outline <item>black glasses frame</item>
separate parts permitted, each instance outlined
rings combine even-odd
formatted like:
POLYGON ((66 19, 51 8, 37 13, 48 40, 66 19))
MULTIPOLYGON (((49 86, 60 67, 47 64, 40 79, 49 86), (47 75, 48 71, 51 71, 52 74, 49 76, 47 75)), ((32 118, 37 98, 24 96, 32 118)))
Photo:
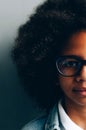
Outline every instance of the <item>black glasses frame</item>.
POLYGON ((61 56, 57 58, 56 63, 56 67, 58 71, 58 75, 59 74, 65 77, 71 77, 75 76, 79 74, 84 64, 85 66, 86 64, 86 60, 82 60, 80 57, 73 55, 63 55, 65 56, 61 56), (66 58, 74 59, 78 61, 79 63, 80 64, 76 67, 78 67, 76 72, 74 73, 76 74, 70 75, 66 75, 60 71, 59 66, 58 67, 59 62, 65 59, 68 59, 66 58))

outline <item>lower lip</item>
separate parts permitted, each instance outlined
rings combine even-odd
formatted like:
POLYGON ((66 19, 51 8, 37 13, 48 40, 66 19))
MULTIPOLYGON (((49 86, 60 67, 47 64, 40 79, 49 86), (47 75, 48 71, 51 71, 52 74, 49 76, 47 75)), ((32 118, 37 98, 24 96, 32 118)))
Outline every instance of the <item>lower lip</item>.
POLYGON ((81 96, 86 96, 86 90, 73 90, 73 92, 81 96))

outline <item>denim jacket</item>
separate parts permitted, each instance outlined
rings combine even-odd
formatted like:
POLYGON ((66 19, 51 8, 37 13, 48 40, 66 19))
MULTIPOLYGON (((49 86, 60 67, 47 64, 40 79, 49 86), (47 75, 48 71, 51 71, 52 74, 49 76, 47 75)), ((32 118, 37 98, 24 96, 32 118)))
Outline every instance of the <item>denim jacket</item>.
POLYGON ((50 112, 48 116, 45 116, 32 121, 29 123, 23 128, 21 129, 24 130, 64 130, 64 129, 60 121, 58 110, 57 106, 56 104, 50 112))

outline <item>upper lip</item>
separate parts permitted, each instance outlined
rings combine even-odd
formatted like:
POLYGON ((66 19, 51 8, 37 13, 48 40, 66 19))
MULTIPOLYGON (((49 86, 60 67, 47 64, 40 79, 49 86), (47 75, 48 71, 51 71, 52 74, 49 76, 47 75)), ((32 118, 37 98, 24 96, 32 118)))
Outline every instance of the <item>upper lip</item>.
POLYGON ((86 91, 86 88, 76 88, 74 89, 72 90, 74 91, 86 91))

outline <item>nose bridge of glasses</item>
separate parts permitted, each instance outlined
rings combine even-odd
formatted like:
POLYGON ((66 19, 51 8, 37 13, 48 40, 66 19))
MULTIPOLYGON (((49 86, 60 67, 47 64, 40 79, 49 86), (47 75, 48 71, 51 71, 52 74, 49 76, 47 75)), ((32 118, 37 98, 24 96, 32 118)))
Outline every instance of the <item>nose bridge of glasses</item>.
POLYGON ((86 60, 82 60, 82 64, 85 65, 86 65, 86 60))

